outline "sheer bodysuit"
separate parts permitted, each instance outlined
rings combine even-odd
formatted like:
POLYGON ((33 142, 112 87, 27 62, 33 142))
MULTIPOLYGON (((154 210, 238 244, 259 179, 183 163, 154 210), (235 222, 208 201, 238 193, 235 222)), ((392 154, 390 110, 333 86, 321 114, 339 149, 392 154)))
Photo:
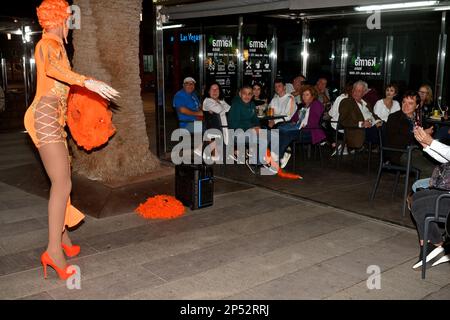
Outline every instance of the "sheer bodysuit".
MULTIPOLYGON (((35 59, 37 74, 37 85, 35 98, 25 114, 24 123, 26 129, 36 147, 40 148, 45 145, 52 143, 64 143, 67 149, 66 133, 64 128, 66 120, 66 103, 70 85, 75 85, 84 86, 85 76, 72 72, 62 40, 55 35, 44 32, 41 39, 37 44, 35 50, 35 59)), ((85 216, 70 204, 70 199, 69 197, 66 208, 64 226, 72 227, 78 224, 85 216)))

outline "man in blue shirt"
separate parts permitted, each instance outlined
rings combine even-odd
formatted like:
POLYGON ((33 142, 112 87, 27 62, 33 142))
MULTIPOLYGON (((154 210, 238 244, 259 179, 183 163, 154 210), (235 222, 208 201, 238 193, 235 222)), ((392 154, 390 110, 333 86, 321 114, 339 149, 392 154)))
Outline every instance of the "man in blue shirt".
POLYGON ((180 90, 175 94, 173 102, 173 106, 176 110, 178 115, 178 119, 180 128, 184 128, 193 134, 194 130, 194 121, 199 120, 203 117, 203 111, 202 111, 199 99, 194 91, 195 91, 195 85, 196 81, 191 77, 186 77, 183 82, 183 89, 180 90))

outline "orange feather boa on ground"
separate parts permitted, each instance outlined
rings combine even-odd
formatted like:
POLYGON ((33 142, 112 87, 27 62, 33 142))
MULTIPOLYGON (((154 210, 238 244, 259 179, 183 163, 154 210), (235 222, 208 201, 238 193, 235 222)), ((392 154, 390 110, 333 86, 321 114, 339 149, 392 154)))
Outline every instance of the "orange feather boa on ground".
POLYGON ((67 123, 73 138, 78 145, 88 151, 101 146, 106 143, 111 136, 116 132, 111 120, 113 114, 108 108, 108 102, 97 94, 83 87, 76 86, 72 86, 69 94, 67 112, 67 123))
POLYGON ((277 170, 277 175, 282 178, 289 179, 297 180, 298 179, 303 179, 303 177, 297 174, 287 172, 283 171, 283 169, 279 167, 278 163, 273 160, 271 156, 271 152, 268 148, 266 152, 266 157, 267 161, 270 165, 272 167, 276 170, 277 170))
POLYGON ((173 219, 178 217, 184 214, 185 208, 182 203, 172 196, 166 195, 156 195, 156 196, 148 198, 146 202, 138 206, 135 210, 139 215, 147 219, 173 219))

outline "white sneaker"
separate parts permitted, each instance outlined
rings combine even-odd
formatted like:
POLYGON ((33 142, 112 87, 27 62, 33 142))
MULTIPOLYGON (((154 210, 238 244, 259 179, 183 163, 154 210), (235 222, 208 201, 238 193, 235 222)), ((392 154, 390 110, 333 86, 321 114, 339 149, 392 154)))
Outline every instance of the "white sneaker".
MULTIPOLYGON (((444 247, 440 246, 436 247, 433 245, 429 243, 427 245, 427 249, 428 253, 426 257, 426 263, 427 263, 436 257, 440 254, 444 252, 444 247)), ((413 267, 413 269, 416 269, 422 266, 422 251, 420 254, 419 260, 413 267)))
POLYGON ((280 161, 280 166, 283 170, 287 164, 291 156, 291 153, 287 152, 286 151, 280 161))
MULTIPOLYGON (((343 152, 342 150, 342 146, 341 144, 339 145, 338 146, 337 154, 340 155, 341 151, 342 151, 342 155, 344 156, 348 155, 348 153, 347 146, 344 147, 344 151, 343 152)), ((333 158, 336 154, 336 151, 335 149, 331 155, 333 158)))
POLYGON ((264 168, 270 172, 272 174, 270 175, 274 175, 278 174, 278 171, 276 170, 271 166, 267 164, 264 164, 263 167, 264 168))
POLYGON ((449 262, 450 260, 450 254, 448 254, 441 257, 441 258, 432 264, 432 266, 434 266, 438 265, 442 263, 449 262))

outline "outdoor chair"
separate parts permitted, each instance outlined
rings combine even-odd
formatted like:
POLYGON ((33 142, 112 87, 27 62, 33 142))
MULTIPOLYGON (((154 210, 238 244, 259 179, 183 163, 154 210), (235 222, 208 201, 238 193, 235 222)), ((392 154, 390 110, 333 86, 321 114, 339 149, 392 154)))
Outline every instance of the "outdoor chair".
MULTIPOLYGON (((336 165, 337 169, 339 166, 339 162, 342 161, 343 154, 346 143, 346 129, 362 129, 358 127, 346 127, 342 125, 342 124, 338 122, 332 121, 334 123, 338 123, 335 132, 335 138, 336 144, 335 149, 336 165), (339 142, 339 133, 343 134, 340 144, 339 142)), ((358 155, 361 155, 365 148, 364 146, 367 145, 368 157, 368 165, 367 163, 368 174, 370 174, 372 155, 372 149, 373 147, 372 142, 364 142, 363 146, 358 150, 354 150, 353 157, 353 161, 356 161, 358 155)))
POLYGON ((421 274, 422 279, 425 279, 426 269, 426 257, 428 253, 427 250, 428 235, 429 231, 429 226, 431 222, 440 223, 446 223, 446 236, 449 237, 449 232, 450 214, 447 215, 447 217, 439 215, 439 205, 441 200, 445 198, 450 198, 450 193, 444 193, 439 196, 436 200, 434 214, 426 216, 425 220, 424 237, 423 241, 424 245, 423 244, 422 259, 422 276, 421 274))
MULTIPOLYGON (((310 142, 302 142, 301 140, 301 136, 303 132, 301 129, 299 132, 300 133, 298 139, 295 140, 291 143, 292 147, 293 165, 293 170, 295 173, 296 169, 296 162, 297 146, 300 146, 301 152, 302 153, 304 157, 304 153, 307 152, 309 158, 311 151, 312 147, 314 150, 314 156, 317 160, 317 153, 319 158, 321 167, 323 167, 323 148, 322 144, 326 139, 326 138, 315 144, 314 144, 310 142), (304 148, 306 145, 307 149, 304 148)), ((323 130, 323 129, 322 125, 317 128, 308 128, 311 130, 323 130)))
POLYGON ((420 170, 412 166, 412 151, 418 147, 414 145, 410 145, 403 149, 399 148, 386 147, 385 144, 386 141, 385 134, 383 127, 378 129, 379 140, 380 148, 380 156, 379 167, 375 184, 370 197, 370 201, 373 201, 375 197, 381 178, 382 173, 385 171, 396 171, 396 179, 394 184, 394 188, 392 194, 395 192, 401 172, 405 174, 405 181, 403 195, 403 199, 402 216, 405 216, 407 204, 407 198, 409 185, 410 173, 415 173, 415 179, 418 180, 420 176, 420 170), (385 152, 395 152, 405 154, 407 155, 407 165, 405 166, 390 163, 385 157, 385 152))

